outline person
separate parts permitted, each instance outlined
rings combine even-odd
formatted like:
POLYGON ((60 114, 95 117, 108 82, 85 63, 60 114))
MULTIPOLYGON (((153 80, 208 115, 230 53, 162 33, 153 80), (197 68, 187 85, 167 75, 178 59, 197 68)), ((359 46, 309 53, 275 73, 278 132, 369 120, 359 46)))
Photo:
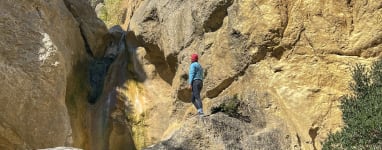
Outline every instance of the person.
POLYGON ((192 91, 192 98, 191 100, 195 107, 196 107, 198 115, 202 117, 203 115, 204 117, 202 101, 200 95, 201 90, 203 86, 203 70, 202 66, 198 63, 198 55, 196 54, 192 54, 191 57, 191 64, 189 70, 189 79, 188 84, 189 82, 189 87, 192 91))

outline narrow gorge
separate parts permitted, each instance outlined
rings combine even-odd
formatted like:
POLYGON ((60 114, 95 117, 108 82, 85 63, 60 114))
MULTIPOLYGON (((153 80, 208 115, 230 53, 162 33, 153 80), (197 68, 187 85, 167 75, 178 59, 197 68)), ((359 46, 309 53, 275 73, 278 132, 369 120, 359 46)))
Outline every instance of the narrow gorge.
POLYGON ((348 85, 352 82, 352 67, 356 64, 369 65, 382 56, 382 2, 375 0, 330 0, 326 1, 304 0, 267 0, 195 0, 191 1, 173 0, 2 0, 0 4, 0 108, 0 149, 9 150, 42 149, 61 147, 72 147, 86 150, 185 149, 219 150, 224 149, 297 149, 308 150, 322 149, 322 145, 328 134, 340 131, 344 126, 340 107, 341 97, 351 92, 348 85), (200 63, 205 69, 202 93, 204 109, 207 115, 202 118, 196 117, 196 111, 191 102, 191 92, 187 87, 190 56, 194 53, 199 54, 200 63))

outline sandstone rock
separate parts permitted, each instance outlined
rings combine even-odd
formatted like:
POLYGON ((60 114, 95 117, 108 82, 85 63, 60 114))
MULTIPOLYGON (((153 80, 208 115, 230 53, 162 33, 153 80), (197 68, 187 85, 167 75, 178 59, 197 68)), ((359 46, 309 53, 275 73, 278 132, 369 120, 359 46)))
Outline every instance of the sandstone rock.
POLYGON ((90 125, 91 133, 89 149, 99 150, 110 149, 116 150, 121 149, 135 149, 133 138, 132 140, 131 126, 127 115, 130 113, 131 107, 126 96, 121 91, 126 90, 125 82, 132 77, 128 69, 129 60, 126 42, 126 33, 118 25, 109 30, 112 42, 107 49, 107 51, 103 59, 108 61, 108 63, 102 72, 107 73, 102 76, 104 84, 97 88, 101 89, 96 91, 98 95, 95 98, 94 104, 91 110, 90 125))
POLYGON ((93 8, 96 8, 96 6, 103 3, 105 1, 103 0, 88 0, 90 4, 93 8))
POLYGON ((105 27, 85 0, 45 1, 22 1, 1 1, 0 29, 3 34, 0 38, 0 80, 1 87, 0 94, 0 145, 0 149, 34 149, 61 145, 80 147, 86 149, 139 149, 160 142, 149 149, 160 149, 173 148, 196 149, 266 148, 273 149, 321 149, 321 144, 330 132, 338 131, 342 125, 339 97, 349 92, 347 87, 350 80, 350 67, 356 63, 368 64, 381 54, 381 1, 337 1, 329 2, 311 1, 244 1, 222 0, 202 1, 164 0, 148 1, 134 0, 120 1, 112 8, 105 2, 105 8, 116 21, 111 20, 108 24, 117 23, 127 30, 127 50, 120 51, 118 42, 123 41, 124 35, 119 32, 108 33, 105 27), (195 109, 189 101, 190 92, 187 88, 187 74, 192 52, 200 54, 200 62, 205 69, 204 87, 202 92, 206 113, 211 113, 209 109, 224 101, 224 97, 238 95, 241 103, 248 106, 241 109, 241 113, 251 118, 253 122, 247 123, 220 113, 211 115, 200 121, 189 117, 195 114, 195 109), (107 59, 113 60, 105 67, 100 86, 95 88, 86 81, 92 78, 88 73, 90 60, 107 59), (87 104, 89 90, 94 93, 94 105, 87 104))
POLYGON ((70 122, 65 103, 65 99, 66 77, 71 70, 72 62, 66 60, 72 60, 74 61, 84 55, 79 51, 70 51, 67 49, 83 49, 83 41, 79 33, 76 22, 72 18, 70 13, 62 2, 54 1, 50 2, 26 1, 17 2, 3 1, 1 3, 1 23, 2 35, 0 44, 3 49, 1 52, 1 86, 1 128, 4 129, 1 133, 1 143, 7 142, 3 148, 7 149, 13 147, 17 149, 26 149, 59 145, 69 144, 73 142, 70 138, 71 132, 70 122), (65 35, 74 37, 70 39, 63 38, 56 31, 65 29, 65 35), (51 11, 51 9, 61 10, 61 12, 51 11), (64 43, 73 43, 70 47, 64 43))
MULTIPOLYGON (((289 149, 290 139, 289 137, 284 137, 285 133, 281 130, 285 127, 281 124, 273 122, 271 123, 265 122, 265 117, 263 111, 256 106, 259 101, 256 101, 257 97, 256 98, 253 92, 249 95, 245 95, 241 101, 237 104, 238 110, 237 115, 233 116, 219 112, 215 114, 208 115, 202 118, 196 116, 192 116, 184 121, 181 128, 173 133, 169 138, 155 145, 149 147, 146 149, 289 149)), ((226 96, 221 99, 215 101, 214 108, 219 103, 225 102, 226 105, 230 105, 234 98, 231 96, 226 96)))
POLYGON ((0 24, 2 35, 0 39, 0 45, 2 49, 0 53, 0 100, 0 108, 2 112, 0 116, 0 149, 35 149, 62 145, 67 146, 86 147, 87 134, 85 121, 87 100, 87 66, 89 59, 86 50, 86 42, 93 49, 102 54, 102 45, 106 44, 101 39, 108 33, 102 30, 107 28, 101 24, 96 24, 94 28, 90 24, 99 21, 94 19, 95 14, 88 10, 88 5, 79 6, 80 1, 73 2, 67 1, 50 1, 23 0, 19 1, 0 1, 0 24), (82 22, 78 22, 72 15, 80 12, 70 12, 66 5, 84 12, 89 12, 82 22))
POLYGON ((85 42, 87 46, 87 51, 93 55, 95 57, 102 57, 104 54, 107 44, 109 44, 109 37, 108 31, 104 23, 99 19, 97 17, 93 10, 86 0, 65 0, 65 3, 67 7, 71 12, 76 19, 79 24, 80 30, 81 30, 81 34, 86 40, 85 42))
POLYGON ((271 129, 262 129, 256 134, 252 133, 255 129, 251 128, 251 124, 245 124, 237 120, 229 118, 230 117, 220 114, 209 116, 200 120, 194 118, 187 122, 185 126, 180 129, 179 131, 175 132, 171 138, 160 143, 156 145, 151 146, 145 149, 159 150, 176 149, 183 149, 187 150, 198 149, 259 149, 288 149, 289 147, 282 143, 285 139, 279 129, 275 128, 271 129))
MULTIPOLYGON (((322 143, 329 132, 337 131, 342 127, 341 112, 338 107, 341 96, 349 92, 347 87, 351 80, 350 75, 351 66, 357 63, 368 64, 380 55, 382 46, 380 36, 382 27, 379 23, 381 19, 380 2, 342 1, 328 2, 306 1, 233 1, 225 0, 203 1, 160 0, 156 1, 142 1, 130 21, 128 29, 134 32, 141 47, 137 53, 139 60, 136 66, 142 66, 140 74, 152 74, 143 82, 143 89, 159 89, 164 91, 171 86, 172 97, 168 98, 153 98, 163 102, 163 107, 169 107, 172 111, 169 117, 167 112, 161 115, 161 122, 168 125, 168 129, 165 134, 173 134, 177 137, 181 137, 187 133, 175 133, 181 121, 187 113, 193 112, 194 108, 189 102, 189 91, 186 84, 190 53, 196 53, 200 54, 200 62, 205 69, 203 96, 208 108, 210 100, 218 99, 223 95, 245 94, 250 88, 264 97, 259 100, 266 114, 265 121, 271 124, 281 120, 286 126, 283 133, 290 138, 289 148, 314 149, 320 149, 322 143), (164 85, 146 84, 154 82, 159 83, 165 81, 164 85)), ((139 113, 150 114, 159 109, 152 103, 142 103, 139 107, 144 109, 139 113)), ((154 125, 136 126, 142 130, 156 127, 154 125)), ((174 147, 182 141, 169 142, 175 139, 171 139, 166 142, 174 147)), ((144 93, 140 93, 141 100, 145 97, 145 102, 151 102, 144 93)), ((146 114, 144 120, 149 120, 154 122, 155 118, 146 114)), ((154 130, 146 134, 146 137, 152 137, 154 130)), ((135 97, 132 93, 129 97, 135 97)), ((151 145, 148 141, 145 145, 151 145)))
POLYGON ((102 12, 106 10, 104 9, 106 9, 104 3, 100 3, 96 5, 95 10, 96 13, 98 18, 102 18, 102 15, 104 14, 101 14, 105 12, 102 12))
POLYGON ((70 147, 56 147, 54 148, 40 149, 37 150, 83 150, 81 149, 70 147))

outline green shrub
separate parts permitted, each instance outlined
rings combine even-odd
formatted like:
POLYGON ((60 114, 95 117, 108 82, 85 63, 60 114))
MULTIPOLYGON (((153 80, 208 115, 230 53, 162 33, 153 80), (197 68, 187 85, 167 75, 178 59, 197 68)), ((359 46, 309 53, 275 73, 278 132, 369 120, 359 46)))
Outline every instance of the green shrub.
POLYGON ((216 114, 214 113, 222 112, 230 117, 236 118, 242 121, 249 123, 251 122, 251 120, 249 116, 245 116, 240 113, 239 108, 240 110, 242 106, 245 105, 244 103, 240 101, 237 94, 234 95, 234 96, 224 100, 219 106, 212 107, 211 110, 211 114, 216 114))
POLYGON ((218 106, 216 107, 212 107, 211 109, 211 113, 213 114, 218 112, 222 112, 230 116, 231 117, 235 116, 239 113, 238 110, 239 105, 239 101, 237 97, 237 95, 233 95, 235 96, 226 100, 218 106))
POLYGON ((323 149, 368 149, 382 149, 382 78, 382 59, 373 63, 370 70, 363 65, 357 64, 354 68, 352 76, 355 83, 351 83, 350 86, 354 93, 343 97, 341 108, 343 112, 343 118, 345 125, 342 131, 329 135, 328 139, 324 142, 323 149))

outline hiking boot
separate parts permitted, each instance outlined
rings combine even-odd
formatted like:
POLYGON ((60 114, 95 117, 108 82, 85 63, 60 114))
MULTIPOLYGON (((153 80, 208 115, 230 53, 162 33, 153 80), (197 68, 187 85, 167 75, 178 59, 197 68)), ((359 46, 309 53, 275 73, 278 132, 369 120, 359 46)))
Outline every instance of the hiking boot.
POLYGON ((204 117, 205 116, 203 112, 198 112, 199 117, 204 117))

